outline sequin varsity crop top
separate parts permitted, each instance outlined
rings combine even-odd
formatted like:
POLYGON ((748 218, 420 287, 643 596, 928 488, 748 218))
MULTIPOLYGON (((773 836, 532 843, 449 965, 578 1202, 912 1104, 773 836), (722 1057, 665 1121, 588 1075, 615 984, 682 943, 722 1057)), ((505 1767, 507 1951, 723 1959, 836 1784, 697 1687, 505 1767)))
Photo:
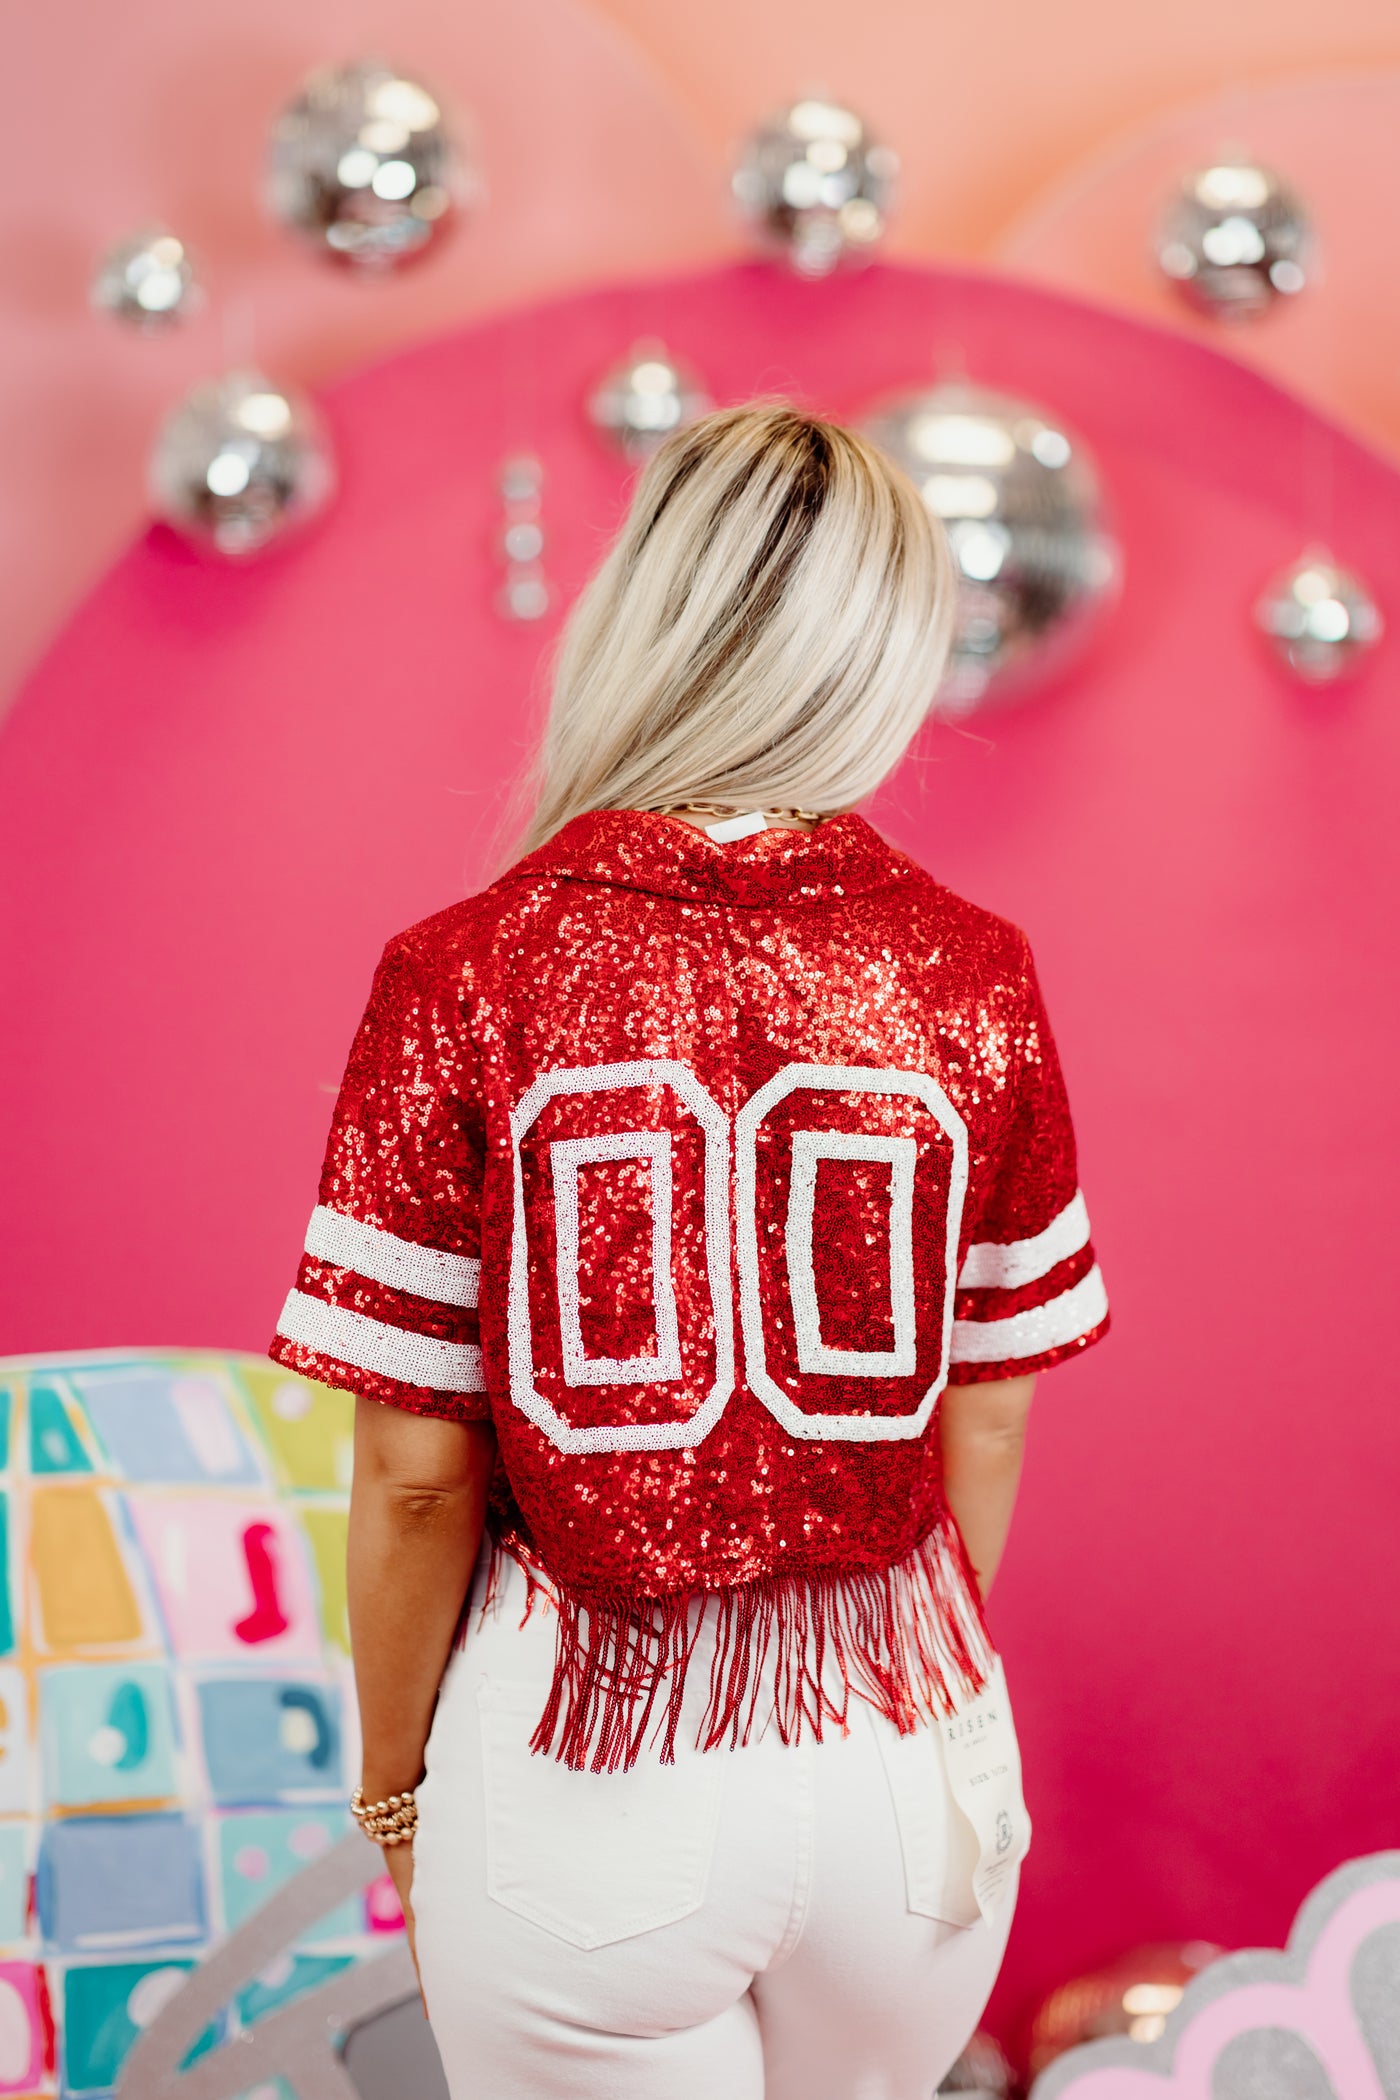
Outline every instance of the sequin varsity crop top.
POLYGON ((720 1592, 722 1606, 703 1741, 738 1742, 754 1724, 759 1655, 786 1642, 772 1710, 785 1736, 836 1718, 822 1657, 837 1659, 841 1684, 909 1727, 981 1684, 991 1648, 941 1478, 936 1408, 945 1385, 1047 1368, 1093 1344, 1108 1328, 1062 1077, 1025 936, 941 886, 855 814, 719 844, 679 819, 630 811, 581 815, 487 890, 414 926, 386 946, 340 1089, 304 1256, 270 1353, 309 1377, 418 1412, 496 1425, 489 1552, 518 1558, 558 1612, 558 1668, 533 1745, 592 1769, 631 1764, 653 1728, 671 1753, 701 1599, 720 1592))

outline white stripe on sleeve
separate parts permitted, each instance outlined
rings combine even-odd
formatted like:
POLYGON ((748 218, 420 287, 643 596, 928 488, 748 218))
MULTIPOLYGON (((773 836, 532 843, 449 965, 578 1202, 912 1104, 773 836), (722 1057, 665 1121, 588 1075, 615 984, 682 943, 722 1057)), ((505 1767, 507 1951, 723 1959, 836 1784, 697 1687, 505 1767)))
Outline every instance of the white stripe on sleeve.
POLYGON ((278 1324, 278 1335, 352 1366, 416 1386, 451 1392, 476 1392, 486 1390, 479 1344, 456 1342, 404 1330, 294 1289, 289 1295, 278 1324))
POLYGON ((998 1320, 954 1322, 950 1361, 978 1363, 1012 1361, 1029 1358, 1080 1339, 1099 1325, 1109 1310, 1100 1269, 1095 1265, 1080 1282, 1045 1304, 998 1320))
POLYGON ((981 1242, 970 1245, 957 1283, 960 1289, 987 1288, 1017 1289, 1036 1281, 1064 1260, 1079 1252, 1090 1240, 1090 1223, 1082 1192, 1077 1191, 1068 1205, 1036 1236, 1008 1243, 981 1242))
POLYGON ((373 1281, 447 1305, 470 1309, 478 1305, 480 1264, 477 1259, 423 1246, 319 1204, 312 1214, 305 1240, 305 1252, 315 1258, 350 1270, 373 1281))

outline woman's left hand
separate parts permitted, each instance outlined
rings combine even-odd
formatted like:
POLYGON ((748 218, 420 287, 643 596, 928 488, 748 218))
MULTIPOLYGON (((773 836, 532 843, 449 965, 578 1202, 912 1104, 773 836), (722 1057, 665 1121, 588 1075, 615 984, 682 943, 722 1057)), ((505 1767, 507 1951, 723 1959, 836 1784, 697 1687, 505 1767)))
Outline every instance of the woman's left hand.
POLYGON ((414 1848, 412 1842, 384 1847, 385 1864, 398 1896, 403 1913, 409 1950, 413 1961, 425 2017, 428 2012, 418 1964, 414 1915, 411 1900, 414 1858, 414 1848))

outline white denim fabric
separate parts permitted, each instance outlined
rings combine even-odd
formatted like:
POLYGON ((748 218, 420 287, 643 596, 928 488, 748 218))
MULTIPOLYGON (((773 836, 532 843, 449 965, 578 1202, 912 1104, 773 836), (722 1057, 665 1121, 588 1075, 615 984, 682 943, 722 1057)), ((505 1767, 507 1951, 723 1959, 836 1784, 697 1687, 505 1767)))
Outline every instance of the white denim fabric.
POLYGON ((422 1983, 453 2100, 927 2100, 977 2023, 1001 1962, 1016 1891, 987 1925, 971 1891, 977 1844, 947 1785, 939 1734, 932 1726, 904 1736, 860 1699, 852 1699, 850 1733, 785 1745, 772 1727, 741 1748, 695 1751, 692 1736, 708 1690, 705 1628, 695 1655, 674 1766, 651 1750, 631 1772, 579 1773, 528 1749, 553 1667, 556 1615, 539 1601, 523 1628, 524 1574, 507 1561, 496 1608, 482 1617, 483 1554, 465 1643, 449 1665, 427 1749, 413 1883, 422 1983))

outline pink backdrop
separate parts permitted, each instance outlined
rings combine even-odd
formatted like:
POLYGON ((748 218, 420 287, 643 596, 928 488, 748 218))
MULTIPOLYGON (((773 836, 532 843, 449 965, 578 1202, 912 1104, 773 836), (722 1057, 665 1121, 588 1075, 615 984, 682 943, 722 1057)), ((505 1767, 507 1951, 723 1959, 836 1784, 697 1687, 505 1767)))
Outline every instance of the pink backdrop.
POLYGON ((1259 377, 1178 336, 996 278, 892 267, 812 288, 745 266, 652 286, 596 292, 434 340, 338 384, 328 402, 346 473, 342 502, 316 536, 243 570, 209 564, 157 531, 122 559, 61 635, 7 724, 0 792, 0 891, 9 955, 0 1080, 11 1118, 2 1346, 17 1350, 125 1343, 263 1346, 296 1261, 334 1088, 382 939, 479 879, 537 713, 541 635, 491 613, 495 463, 526 440, 545 460, 551 571, 567 592, 594 561, 623 501, 625 475, 590 438, 579 405, 595 373, 644 327, 692 355, 723 400, 777 387, 841 413, 954 353, 978 376, 1040 396, 1081 425, 1101 454, 1128 555, 1124 603, 1079 672, 1016 712, 929 734, 875 815, 944 879, 1026 924, 1036 945, 1078 1112, 1084 1175, 1118 1323, 1110 1344, 1044 1382, 1021 1517, 994 1606, 1017 1693, 1037 1838, 1003 1992, 1004 2009, 1143 1936, 1277 1943, 1304 1891, 1340 1858, 1391 1842, 1400 1604, 1393 1525, 1400 1419, 1388 1388, 1397 1232, 1389 1182, 1400 1117, 1384 1063, 1398 1015, 1391 963, 1397 868, 1395 643, 1348 690, 1300 691, 1263 654, 1246 616, 1258 583, 1308 537, 1300 463, 1329 453, 1341 552, 1367 575, 1400 631, 1400 475, 1259 377))

